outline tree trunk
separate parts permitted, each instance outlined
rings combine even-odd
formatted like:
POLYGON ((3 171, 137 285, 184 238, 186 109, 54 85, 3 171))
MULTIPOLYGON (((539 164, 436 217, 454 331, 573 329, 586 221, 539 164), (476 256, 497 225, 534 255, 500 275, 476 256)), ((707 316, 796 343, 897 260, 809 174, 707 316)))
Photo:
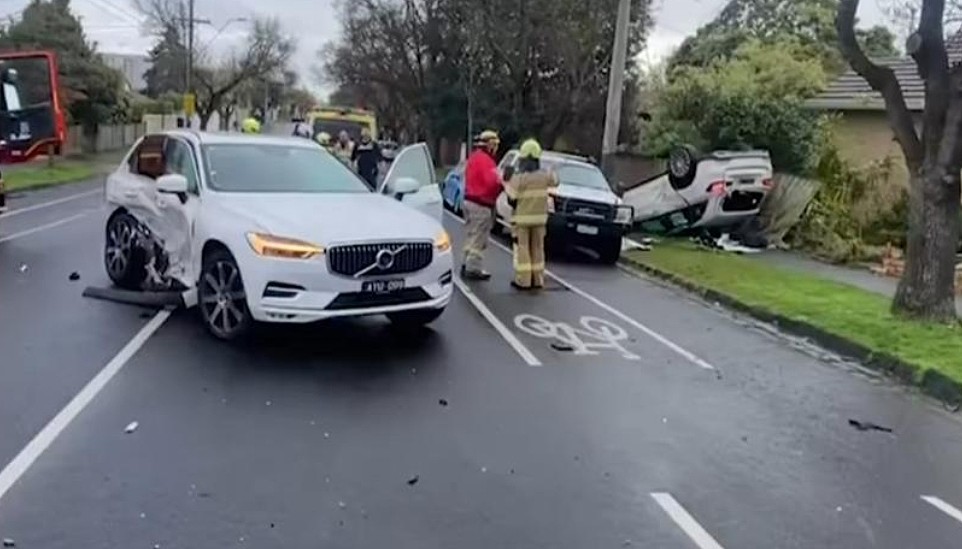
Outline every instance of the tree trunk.
POLYGON ((200 131, 206 131, 210 119, 213 113, 213 110, 198 110, 197 112, 199 119, 200 131))
POLYGON ((955 259, 960 237, 960 175, 944 167, 933 169, 924 169, 922 174, 914 174, 910 186, 910 206, 905 269, 893 303, 893 314, 929 321, 944 322, 956 321, 955 294, 955 259))

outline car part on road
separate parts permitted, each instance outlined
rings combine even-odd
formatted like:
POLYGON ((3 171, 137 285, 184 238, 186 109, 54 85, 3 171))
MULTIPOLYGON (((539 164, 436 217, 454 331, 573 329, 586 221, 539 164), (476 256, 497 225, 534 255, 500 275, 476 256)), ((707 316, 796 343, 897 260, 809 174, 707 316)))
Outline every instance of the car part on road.
POLYGON ((852 419, 847 420, 850 425, 860 431, 878 431, 887 433, 891 433, 894 431, 891 428, 885 427, 875 424, 871 422, 863 422, 858 420, 852 419))
POLYGON ((198 289, 199 306, 202 318, 209 331, 217 338, 225 340, 233 340, 243 335, 250 330, 253 322, 248 306, 240 271, 234 258, 227 250, 222 248, 213 250, 204 259, 198 289))
POLYGON ((126 426, 125 431, 126 434, 131 434, 135 432, 138 428, 140 424, 136 421, 134 421, 132 422, 126 426))
POLYGON ((82 293, 83 297, 111 301, 124 304, 171 309, 186 307, 188 303, 187 292, 175 291, 156 291, 146 292, 113 288, 105 288, 89 286, 82 293))
POLYGON ((76 281, 80 280, 80 274, 76 271, 71 273, 67 278, 71 281, 76 281))

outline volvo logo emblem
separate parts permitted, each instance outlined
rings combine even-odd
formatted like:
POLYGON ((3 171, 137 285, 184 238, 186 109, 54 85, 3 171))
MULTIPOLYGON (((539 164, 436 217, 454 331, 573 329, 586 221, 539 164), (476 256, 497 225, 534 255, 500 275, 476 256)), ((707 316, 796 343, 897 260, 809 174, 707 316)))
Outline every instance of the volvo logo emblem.
POLYGON ((376 264, 379 269, 384 270, 390 269, 393 266, 395 258, 395 253, 388 249, 382 249, 376 254, 375 261, 376 264))

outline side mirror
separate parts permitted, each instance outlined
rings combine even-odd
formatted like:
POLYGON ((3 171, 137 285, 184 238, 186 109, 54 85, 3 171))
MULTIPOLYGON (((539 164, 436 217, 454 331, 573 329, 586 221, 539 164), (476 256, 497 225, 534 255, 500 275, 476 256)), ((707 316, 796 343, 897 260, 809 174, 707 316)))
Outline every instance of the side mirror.
POLYGON ((415 193, 420 189, 421 185, 416 179, 408 177, 402 177, 397 179, 391 187, 390 192, 398 197, 409 194, 415 193))
POLYGON ((159 192, 171 194, 183 194, 188 192, 188 181, 183 175, 177 174, 168 174, 160 176, 156 180, 156 185, 159 192))

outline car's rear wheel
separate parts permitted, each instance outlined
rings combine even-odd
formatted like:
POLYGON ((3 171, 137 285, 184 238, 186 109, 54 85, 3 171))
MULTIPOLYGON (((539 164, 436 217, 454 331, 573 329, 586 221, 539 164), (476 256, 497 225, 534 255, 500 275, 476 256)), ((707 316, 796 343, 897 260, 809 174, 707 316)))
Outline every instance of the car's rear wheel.
POLYGON ((112 216, 107 222, 104 258, 105 268, 109 277, 114 284, 124 289, 138 289, 146 276, 145 257, 145 251, 138 246, 137 239, 137 220, 127 213, 121 212, 112 216))
POLYGON ((603 243, 598 250, 600 262, 607 264, 615 264, 620 258, 622 247, 622 238, 613 239, 603 243))
POLYGON ((425 326, 433 322, 439 318, 444 311, 444 307, 437 309, 424 309, 405 311, 390 313, 386 315, 393 325, 404 328, 415 328, 425 326))
POLYGON ((253 324, 253 320, 247 304, 245 291, 240 271, 232 255, 226 249, 218 249, 208 254, 204 259, 198 287, 199 308, 204 322, 208 330, 216 337, 223 340, 233 340, 247 333, 253 324))

